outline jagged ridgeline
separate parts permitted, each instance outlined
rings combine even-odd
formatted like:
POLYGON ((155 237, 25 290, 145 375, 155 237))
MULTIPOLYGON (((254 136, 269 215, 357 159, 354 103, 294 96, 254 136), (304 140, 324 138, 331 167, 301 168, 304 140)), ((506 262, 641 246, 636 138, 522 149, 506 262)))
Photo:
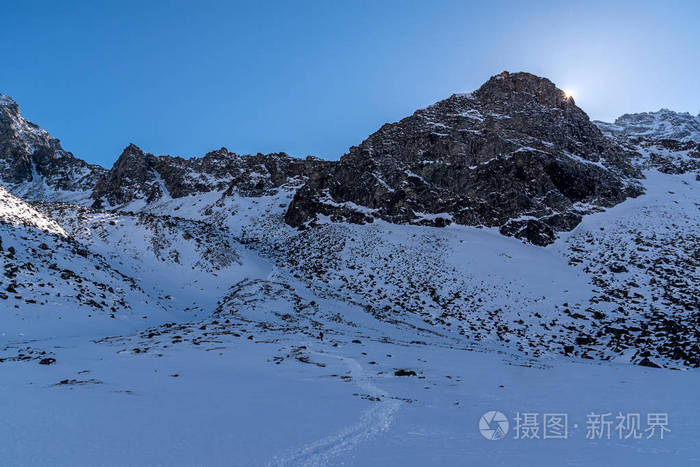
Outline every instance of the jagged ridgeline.
POLYGON ((571 230, 580 223, 582 216, 617 204, 641 193, 641 169, 653 167, 671 174, 697 169, 700 118, 668 111, 621 116, 614 124, 594 122, 549 80, 526 73, 503 73, 493 77, 471 94, 456 94, 395 123, 387 124, 335 162, 309 157, 300 160, 282 153, 241 156, 223 148, 195 158, 155 156, 130 143, 109 170, 82 161, 61 148, 60 141, 21 116, 16 102, 0 94, 0 184, 29 201, 67 201, 99 209, 140 209, 158 201, 205 193, 240 193, 246 196, 261 196, 291 182, 297 191, 285 215, 286 224, 303 229, 324 222, 367 223, 379 219, 394 223, 441 227, 452 224, 499 228, 500 233, 539 245, 551 244, 559 232, 571 230))
MULTIPOLYGON (((697 231, 696 180, 700 180, 700 117, 666 111, 622 116, 613 123, 594 122, 549 80, 525 73, 501 73, 470 94, 456 94, 395 123, 385 125, 337 161, 294 158, 283 153, 238 155, 223 148, 191 159, 149 153, 129 144, 110 170, 88 164, 62 149, 58 140, 22 117, 14 100, 0 95, 0 187, 0 229, 1 307, 15 311, 2 326, 21 329, 28 313, 87 311, 87 318, 139 320, 170 313, 266 313, 266 320, 301 323, 351 303, 380 321, 402 320, 478 342, 494 339, 530 356, 554 351, 584 358, 624 358, 635 363, 698 366, 697 231), (541 246, 551 245, 545 250, 501 237, 498 232, 541 246), (319 298, 332 301, 330 306, 300 306, 320 303, 319 298), (443 228, 451 224, 489 228, 443 228), (254 297, 259 307, 239 301, 254 297), (559 232, 578 229, 558 240, 559 232), (295 303, 292 316, 284 303, 295 303)), ((345 319, 339 311, 324 316, 333 323, 345 319)))
POLYGON ((225 148, 210 152, 203 157, 186 159, 180 157, 158 156, 146 153, 131 143, 122 153, 110 171, 101 175, 91 196, 94 208, 119 207, 136 200, 144 200, 147 204, 165 198, 176 198, 201 193, 236 190, 248 196, 259 196, 296 178, 308 176, 314 167, 327 163, 316 158, 296 159, 283 153, 263 154, 243 156, 230 152, 225 148))

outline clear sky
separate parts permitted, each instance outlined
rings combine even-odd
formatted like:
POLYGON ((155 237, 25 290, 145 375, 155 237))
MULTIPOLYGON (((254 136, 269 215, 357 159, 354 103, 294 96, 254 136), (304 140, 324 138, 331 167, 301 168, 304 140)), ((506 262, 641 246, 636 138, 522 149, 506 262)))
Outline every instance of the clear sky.
POLYGON ((284 151, 297 156, 312 154, 334 160, 386 122, 395 121, 454 92, 471 91, 500 71, 528 71, 551 79, 561 88, 572 89, 577 103, 594 119, 611 120, 623 113, 667 108, 697 114, 700 109, 700 1, 438 1, 222 1, 3 1, 0 7, 0 92, 14 97, 25 116, 61 139, 64 147, 83 159, 109 167, 130 141, 150 152, 190 157, 223 146, 240 153, 284 151))

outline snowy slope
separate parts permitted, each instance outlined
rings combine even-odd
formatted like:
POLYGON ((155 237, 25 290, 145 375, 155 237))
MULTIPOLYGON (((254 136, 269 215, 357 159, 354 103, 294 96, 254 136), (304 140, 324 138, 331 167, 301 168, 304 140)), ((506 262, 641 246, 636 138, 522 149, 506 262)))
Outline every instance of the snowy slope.
POLYGON ((314 229, 299 232, 283 223, 285 208, 293 194, 294 186, 282 187, 268 196, 249 197, 234 193, 208 193, 141 205, 142 214, 110 213, 44 205, 42 209, 63 221, 73 236, 84 245, 110 258, 115 267, 125 268, 156 296, 170 297, 166 306, 210 313, 227 304, 237 310, 243 295, 258 300, 265 290, 292 298, 300 287, 314 292, 311 301, 330 300, 330 310, 339 302, 357 304, 372 319, 451 336, 473 347, 505 350, 528 357, 547 358, 566 356, 679 367, 698 365, 695 294, 700 280, 694 271, 698 264, 692 247, 697 241, 696 184, 691 175, 677 176, 648 171, 644 182, 647 194, 602 213, 586 216, 582 225, 546 249, 501 236, 497 230, 457 226, 442 228, 394 225, 379 221, 364 226, 328 222, 314 229), (676 273, 651 268, 661 260, 676 265, 676 273), (220 267, 221 256, 232 261, 220 267), (677 324, 669 331, 669 320, 677 324))
POLYGON ((231 284, 248 277, 265 277, 269 270, 266 261, 249 252, 225 226, 215 226, 200 220, 146 213, 105 212, 61 204, 42 203, 39 208, 59 220, 73 238, 85 248, 99 254, 114 267, 137 279, 140 286, 154 296, 160 298, 160 305, 188 319, 193 319, 201 314, 208 316, 231 284))
POLYGON ((0 223, 11 225, 20 225, 31 226, 41 230, 63 236, 67 235, 56 221, 40 213, 30 205, 21 199, 8 192, 4 187, 0 186, 0 223))
POLYGON ((111 332, 118 330, 132 330, 148 322, 158 323, 166 319, 165 309, 156 298, 145 293, 135 279, 121 272, 120 267, 112 267, 104 258, 75 241, 56 221, 0 187, 0 265, 5 273, 0 278, 0 327, 4 339, 32 340, 40 337, 111 332))
MULTIPOLYGON (((323 340, 314 331, 300 332, 232 316, 185 325, 163 325, 136 334, 90 342, 78 339, 62 340, 53 353, 56 364, 42 367, 35 362, 3 361, 0 390, 17 395, 0 403, 6 422, 0 426, 0 455, 13 465, 209 465, 432 465, 546 465, 692 465, 697 459, 698 410, 696 401, 697 372, 675 372, 622 365, 556 361, 543 366, 499 354, 467 351, 451 340, 377 321, 358 327, 326 322, 323 340), (619 413, 642 413, 641 431, 647 428, 647 413, 665 412, 670 418, 665 438, 619 439, 613 426, 610 439, 586 439, 588 413, 619 413), (567 413, 569 439, 514 439, 516 413, 567 413), (478 419, 489 410, 501 410, 512 422, 506 438, 498 441, 485 440, 478 431, 478 419), (415 376, 396 376, 398 370, 415 372, 415 376)), ((362 319, 363 311, 340 304, 336 311, 353 319, 362 319)), ((293 308, 277 303, 273 309, 294 313, 293 308)))
MULTIPOLYGON (((647 172, 645 195, 584 219, 581 226, 549 248, 534 247, 484 228, 456 227, 441 229, 416 226, 328 224, 313 233, 295 231, 281 221, 293 190, 259 198, 214 195, 167 201, 149 209, 156 220, 145 223, 139 215, 44 205, 40 208, 62 220, 67 231, 89 248, 105 252, 107 260, 141 272, 140 283, 161 265, 171 276, 158 276, 158 286, 176 295, 188 293, 209 311, 168 314, 173 320, 165 325, 145 324, 112 332, 94 327, 76 337, 47 337, 27 344, 25 340, 3 336, 0 390, 16 396, 1 403, 6 422, 0 429, 0 453, 9 464, 32 465, 368 465, 424 465, 428 464, 513 465, 691 465, 697 460, 700 413, 695 405, 698 371, 674 371, 626 365, 633 355, 623 351, 610 362, 600 363, 597 343, 582 344, 570 355, 529 346, 540 334, 548 339, 570 327, 589 329, 588 301, 596 296, 598 269, 625 260, 638 246, 664 258, 686 255, 688 240, 677 240, 697 232, 697 187, 692 177, 647 172), (667 413, 670 422, 664 438, 619 439, 613 425, 610 439, 587 439, 586 419, 589 413, 641 413, 641 430, 645 430, 647 413, 667 413), (234 246, 239 261, 220 269, 191 267, 202 258, 195 241, 177 237, 201 221, 224 228, 240 243, 234 246), (514 426, 516 413, 568 413, 569 438, 565 440, 516 440, 514 426), (478 431, 478 419, 489 410, 501 410, 512 423, 505 440, 486 441, 478 431), (182 292, 179 278, 188 269, 191 280, 204 281, 223 276, 220 286, 182 292), (637 245, 634 229, 648 224, 649 231, 669 234, 637 245), (163 227, 168 217, 157 210, 179 213, 175 227, 163 227), (172 243, 156 251, 150 239, 163 237, 172 243), (457 319, 448 313, 457 303, 466 315, 457 319), (580 358, 579 352, 590 347, 592 360, 580 358), (179 266, 169 253, 173 248, 181 253, 179 266), (53 365, 38 365, 44 357, 57 360, 53 365), (555 308, 569 302, 571 315, 555 308), (396 376, 400 369, 416 376, 396 376), (616 252, 625 259, 605 256, 616 252), (216 305, 209 294, 219 294, 216 305)), ((666 271, 636 267, 618 281, 644 283, 666 271)), ((685 275, 688 284, 675 294, 691 289, 698 279, 685 275)), ((653 296, 653 286, 641 292, 653 296)))
MULTIPOLYGON (((120 326, 86 317, 75 318, 76 308, 60 305, 61 316, 82 326, 70 336, 43 316, 44 335, 37 332, 38 319, 1 337, 0 390, 16 396, 1 403, 6 422, 0 429, 0 455, 12 465, 365 465, 378 462, 384 465, 462 464, 468 458, 471 465, 649 465, 690 465, 697 460, 700 413, 696 407, 697 370, 675 372, 626 364, 643 360, 643 349, 662 350, 670 338, 653 334, 617 350, 595 334, 614 320, 616 328, 638 325, 644 316, 616 311, 617 303, 593 302, 603 291, 597 277, 608 279, 607 295, 628 282, 637 281, 645 301, 681 280, 676 291, 659 297, 673 320, 683 316, 682 305, 698 282, 689 262, 682 277, 665 276, 671 268, 646 268, 641 257, 655 255, 674 261, 692 261, 693 236, 697 231, 697 184, 692 176, 646 172, 645 195, 584 219, 580 227, 547 248, 532 246, 490 230, 459 226, 443 229, 378 222, 368 226, 326 223, 315 230, 299 232, 283 223, 284 210, 294 192, 292 187, 258 198, 217 193, 167 200, 142 207, 142 213, 100 212, 44 203, 39 209, 55 217, 85 250, 100 251, 105 262, 137 276, 139 286, 170 311, 116 321, 120 326), (586 417, 591 413, 666 413, 670 420, 665 439, 618 439, 613 427, 611 439, 586 439, 586 417), (570 434, 567 440, 515 440, 513 429, 517 412, 568 413, 570 434), (505 440, 485 440, 478 430, 478 419, 489 410, 501 410, 512 424, 505 440), (216 270, 196 242, 215 232, 217 243, 228 241, 237 260, 216 270), (637 230, 646 225, 649 232, 668 232, 637 244, 637 230), (599 307, 606 316, 599 326, 588 307, 599 307), (628 273, 600 270, 625 261, 628 273), (57 360, 51 365, 38 364, 45 358, 57 360), (564 343, 575 347, 567 356, 564 343)), ((685 362, 654 352, 648 358, 655 363, 687 369, 685 362)), ((3 313, 3 328, 12 323, 3 313)))
POLYGON ((21 336, 32 338, 80 333, 95 327, 106 333, 129 329, 153 319, 157 322, 167 319, 163 307, 156 298, 145 293, 134 279, 113 268, 101 257, 87 250, 72 240, 31 228, 0 225, 0 237, 3 241, 0 262, 5 274, 0 278, 0 301, 2 332, 8 338, 21 336), (138 320, 130 324, 119 322, 138 320))
POLYGON ((300 233, 289 233, 283 225, 274 230, 274 220, 251 227, 247 237, 276 258, 276 265, 319 296, 362 305, 366 311, 381 320, 410 323, 442 333, 457 333, 463 341, 543 358, 564 354, 579 358, 612 359, 677 366, 698 366, 697 295, 700 279, 697 274, 698 188, 693 175, 673 176, 648 171, 645 186, 649 193, 602 213, 587 216, 579 227, 549 248, 540 248, 501 236, 494 230, 457 226, 440 229, 412 226, 400 226, 378 222, 365 226, 331 223, 300 233), (668 328, 667 322, 673 321, 675 328, 668 328))

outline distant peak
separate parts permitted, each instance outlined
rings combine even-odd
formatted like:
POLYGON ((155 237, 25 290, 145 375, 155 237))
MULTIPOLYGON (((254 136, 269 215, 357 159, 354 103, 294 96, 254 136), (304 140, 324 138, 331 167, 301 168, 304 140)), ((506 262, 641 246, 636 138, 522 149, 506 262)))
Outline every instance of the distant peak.
POLYGON ((129 143, 129 145, 123 150, 123 154, 126 153, 143 153, 142 149, 133 143, 129 143))
POLYGON ((6 95, 0 93, 0 106, 15 106, 17 105, 15 101, 10 97, 6 95))
POLYGON ((560 106, 569 103, 573 104, 573 98, 569 97, 550 80, 527 72, 520 72, 512 73, 505 71, 497 75, 493 76, 474 93, 481 99, 486 101, 503 99, 515 93, 523 93, 531 95, 541 101, 554 106, 560 106))
POLYGON ((696 117, 688 112, 678 112, 663 108, 657 111, 625 114, 617 118, 613 125, 600 123, 600 127, 613 134, 621 134, 634 137, 646 137, 656 139, 672 139, 682 141, 693 141, 700 142, 700 116, 696 117))
POLYGON ((129 171, 135 167, 139 167, 143 168, 148 155, 139 147, 131 142, 123 151, 115 163, 113 167, 130 167, 129 171))
POLYGON ((19 116, 19 107, 17 103, 10 97, 4 94, 0 94, 0 108, 6 108, 10 110, 10 112, 19 116))

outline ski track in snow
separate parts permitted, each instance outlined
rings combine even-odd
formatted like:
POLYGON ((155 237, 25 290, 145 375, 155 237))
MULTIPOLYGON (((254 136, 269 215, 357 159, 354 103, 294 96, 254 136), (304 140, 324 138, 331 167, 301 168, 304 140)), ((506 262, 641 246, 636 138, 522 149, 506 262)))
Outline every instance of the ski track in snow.
POLYGON ((333 357, 342 361, 347 367, 356 385, 371 396, 380 397, 382 401, 374 403, 373 407, 365 411, 357 422, 332 435, 320 439, 310 443, 285 456, 274 458, 267 466, 285 466, 289 465, 314 466, 327 465, 332 459, 356 448, 362 443, 390 429, 395 412, 399 409, 400 402, 391 398, 390 394, 373 384, 366 375, 361 365, 354 359, 337 355, 320 352, 312 352, 312 354, 325 357, 333 357))

